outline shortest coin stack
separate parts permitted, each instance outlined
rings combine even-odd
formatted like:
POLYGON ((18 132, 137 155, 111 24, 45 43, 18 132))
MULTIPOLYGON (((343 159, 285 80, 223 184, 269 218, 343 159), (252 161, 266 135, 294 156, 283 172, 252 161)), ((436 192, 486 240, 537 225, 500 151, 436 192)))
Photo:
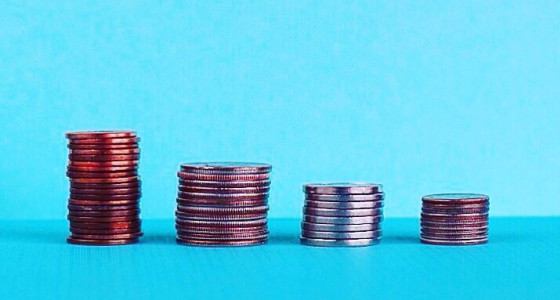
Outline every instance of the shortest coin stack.
POLYGON ((429 244, 450 245, 467 245, 482 244, 488 242, 488 224, 489 196, 478 194, 470 194, 456 193, 454 194, 436 194, 424 196, 422 200, 421 227, 421 242, 429 244))
POLYGON ((306 196, 303 214, 302 228, 300 242, 305 245, 316 246, 367 246, 379 243, 382 235, 381 224, 383 217, 383 205, 384 195, 381 184, 363 183, 335 183, 331 184, 308 184, 303 187, 306 196))
POLYGON ((65 135, 68 139, 69 157, 67 175, 70 181, 70 195, 68 203, 68 219, 70 223, 70 235, 67 240, 69 243, 95 245, 113 245, 135 243, 142 234, 139 215, 140 181, 138 176, 139 140, 134 131, 88 131, 86 132, 70 132, 65 135))
POLYGON ((263 244, 267 241, 268 233, 267 222, 268 200, 271 166, 267 164, 255 163, 194 163, 192 164, 182 164, 178 173, 179 181, 176 216, 177 242, 183 244, 206 246, 243 246, 263 244))

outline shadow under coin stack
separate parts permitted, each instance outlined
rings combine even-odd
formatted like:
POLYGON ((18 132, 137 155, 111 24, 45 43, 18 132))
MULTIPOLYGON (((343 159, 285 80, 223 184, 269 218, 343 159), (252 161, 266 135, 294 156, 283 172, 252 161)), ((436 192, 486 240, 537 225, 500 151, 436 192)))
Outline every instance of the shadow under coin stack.
POLYGON ((113 245, 135 243, 142 234, 139 214, 140 182, 137 171, 139 155, 138 138, 135 132, 129 131, 94 131, 90 132, 70 132, 65 135, 69 140, 68 146, 70 150, 67 174, 70 181, 70 197, 68 205, 68 218, 70 222, 70 235, 67 240, 70 243, 96 245, 113 245))
POLYGON ((306 194, 305 205, 303 209, 303 218, 300 242, 305 245, 316 246, 367 246, 379 243, 382 235, 381 224, 383 217, 383 205, 384 195, 381 185, 366 183, 336 183, 332 184, 308 184, 303 186, 306 194))
POLYGON ((192 164, 182 164, 178 173, 179 181, 176 216, 177 243, 206 246, 241 246, 256 245, 265 243, 268 237, 267 216, 271 166, 267 164, 253 163, 196 163, 192 164))
POLYGON ((429 244, 454 245, 467 245, 482 244, 488 242, 488 222, 489 200, 488 196, 479 194, 435 194, 422 197, 421 230, 421 242, 429 244))

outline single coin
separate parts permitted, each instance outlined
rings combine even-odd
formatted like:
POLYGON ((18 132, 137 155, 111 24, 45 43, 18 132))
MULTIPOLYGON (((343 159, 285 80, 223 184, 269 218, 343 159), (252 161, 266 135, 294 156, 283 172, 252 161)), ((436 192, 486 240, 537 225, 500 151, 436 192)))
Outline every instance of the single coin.
POLYGON ((313 216, 336 217, 358 217, 375 216, 379 216, 383 214, 383 210, 380 208, 368 209, 370 208, 364 209, 336 209, 314 208, 305 206, 303 209, 303 213, 307 215, 313 216))
POLYGON ((111 178, 128 178, 133 177, 138 175, 138 171, 116 172, 79 172, 67 171, 66 173, 68 177, 72 179, 89 178, 104 178, 102 179, 111 178))
POLYGON ((265 244, 267 242, 267 238, 257 239, 235 240, 222 240, 224 241, 216 240, 209 240, 201 239, 185 238, 177 237, 176 240, 178 244, 188 245, 193 246, 203 246, 207 247, 209 246, 218 247, 222 247, 235 246, 233 247, 242 246, 253 246, 265 244))
POLYGON ((139 188, 135 188, 105 189, 82 189, 70 188, 70 193, 75 194, 96 195, 119 195, 123 194, 128 195, 133 195, 141 193, 139 188))
POLYGON ((185 233, 177 230, 177 237, 182 238, 194 239, 215 240, 225 241, 226 240, 235 240, 256 239, 260 239, 267 238, 268 232, 264 234, 251 234, 243 233, 221 234, 218 235, 214 234, 207 234, 185 233))
POLYGON ((234 215, 257 214, 264 214, 268 211, 269 207, 266 205, 262 206, 246 207, 237 208, 239 207, 206 207, 188 206, 184 206, 178 205, 177 208, 178 211, 183 212, 190 214, 198 214, 224 215, 234 215))
POLYGON ((488 242, 488 238, 473 239, 467 240, 442 240, 426 238, 421 237, 420 240, 421 242, 426 244, 443 245, 471 245, 484 244, 488 242))
POLYGON ((127 138, 131 138, 136 137, 136 132, 128 130, 109 130, 107 131, 76 131, 66 132, 65 135, 68 139, 76 140, 77 139, 104 139, 127 138))
POLYGON ((321 201, 309 200, 305 200, 305 206, 313 208, 322 208, 343 210, 346 209, 366 209, 383 208, 383 201, 370 201, 348 202, 321 201))
POLYGON ((102 149, 71 149, 69 150, 69 154, 73 156, 88 155, 100 156, 129 155, 136 155, 140 153, 140 149, 138 148, 134 148, 112 149, 106 149, 100 148, 102 149))
POLYGON ((376 245, 380 242, 380 239, 348 239, 344 240, 328 239, 318 239, 302 237, 300 239, 300 243, 304 245, 312 246, 327 247, 356 247, 376 245))
POLYGON ((434 194, 423 196, 422 199, 423 202, 442 203, 448 203, 452 202, 459 203, 483 203, 489 201, 489 196, 481 194, 465 193, 445 193, 443 194, 434 194))
POLYGON ((257 226, 266 226, 267 222, 267 218, 260 218, 260 219, 240 221, 230 221, 208 220, 188 220, 176 219, 176 225, 180 226, 191 227, 207 227, 230 228, 247 228, 257 226))
POLYGON ((439 230, 435 229, 421 228, 421 234, 425 235, 426 236, 432 236, 436 237, 439 236, 452 238, 456 236, 458 237, 462 236, 488 234, 488 232, 487 228, 480 229, 464 230, 439 230))
POLYGON ((141 234, 141 233, 124 234, 104 235, 80 234, 73 232, 72 231, 71 236, 71 237, 75 239, 80 239, 101 240, 113 240, 132 239, 137 238, 142 235, 141 234))
POLYGON ((217 181, 197 180, 183 179, 179 179, 179 185, 186 186, 209 187, 223 187, 232 188, 255 187, 269 187, 272 181, 268 180, 264 180, 242 181, 217 181))
POLYGON ((238 194, 242 193, 251 194, 261 194, 269 192, 269 187, 247 187, 241 188, 219 187, 207 187, 191 186, 187 186, 179 185, 179 191, 186 192, 192 192, 214 194, 238 194))
POLYGON ((135 210, 124 210, 106 211, 108 210, 102 211, 83 211, 85 210, 74 211, 70 210, 68 214, 68 216, 79 217, 114 217, 135 216, 139 215, 140 211, 139 209, 135 210))
POLYGON ((71 233, 90 235, 105 235, 126 234, 133 234, 140 235, 142 234, 138 228, 134 228, 114 229, 86 229, 74 227, 70 228, 71 233))
POLYGON ((244 174, 267 173, 271 172, 271 165, 262 163, 229 162, 211 162, 209 163, 187 163, 181 164, 180 168, 182 172, 192 173, 215 174, 244 174))
POLYGON ((450 215, 476 214, 484 214, 488 213, 489 209, 488 207, 484 208, 474 208, 476 209, 471 208, 465 209, 466 208, 454 209, 444 209, 422 208, 422 213, 429 214, 450 215))
POLYGON ((140 189, 141 185, 141 181, 132 181, 134 182, 114 183, 86 183, 70 182, 70 188, 77 189, 100 189, 98 190, 107 189, 126 189, 135 188, 140 189))
POLYGON ((346 183, 319 183, 305 184, 302 190, 308 194, 328 194, 332 195, 347 194, 373 194, 382 192, 382 185, 373 183, 351 182, 346 183))
POLYGON ((266 198, 265 199, 249 200, 236 200, 214 199, 187 199, 177 198, 177 204, 183 206, 197 206, 220 207, 246 207, 267 205, 268 202, 266 198))
POLYGON ((481 220, 483 221, 477 220, 473 221, 469 220, 465 221, 466 220, 450 221, 435 221, 421 220, 421 226, 444 227, 468 226, 471 227, 481 227, 488 226, 488 221, 486 220, 481 220))
POLYGON ((422 202, 422 208, 437 209, 476 209, 489 208, 489 202, 471 203, 464 203, 444 202, 422 202))
POLYGON ((138 205, 139 201, 139 199, 135 199, 113 200, 108 200, 104 199, 98 200, 94 200, 74 199, 69 199, 68 204, 73 205, 86 205, 97 206, 101 205, 106 206, 112 206, 133 205, 138 205))
POLYGON ((429 233, 421 232, 421 237, 424 238, 432 239, 445 240, 467 240, 474 239, 487 238, 488 234, 487 232, 470 234, 465 233, 461 234, 461 233, 457 234, 441 233, 429 233))
POLYGON ((116 167, 121 167, 125 166, 132 167, 138 167, 138 160, 122 160, 116 161, 118 160, 98 161, 74 161, 72 160, 68 162, 68 167, 79 168, 93 168, 116 167))
POLYGON ((206 214, 198 214, 188 213, 177 211, 175 213, 177 219, 186 220, 200 220, 205 221, 203 220, 212 221, 210 220, 219 221, 236 221, 249 220, 260 219, 267 216, 261 213, 249 214, 232 214, 226 215, 222 214, 218 215, 206 214))
POLYGON ((100 194, 84 194, 70 193, 70 198, 74 199, 89 200, 102 200, 106 201, 119 200, 137 200, 141 198, 141 193, 131 194, 112 194, 108 195, 100 194))
POLYGON ((434 224, 425 224, 421 225, 421 230, 447 231, 459 231, 484 230, 488 230, 488 227, 487 222, 486 224, 479 226, 474 226, 470 224, 462 225, 434 224))
POLYGON ((383 218, 382 216, 378 216, 356 217, 330 217, 314 216, 304 215, 304 222, 327 224, 373 224, 381 222, 383 218))
POLYGON ((139 209, 139 205, 138 204, 130 205, 76 205, 70 204, 66 207, 72 211, 110 211, 131 210, 135 210, 139 209))
POLYGON ((383 201, 385 194, 381 192, 382 193, 366 194, 342 194, 338 195, 316 194, 306 194, 306 200, 320 201, 343 202, 349 202, 372 201, 383 201))
POLYGON ((332 224, 322 224, 303 222, 301 226, 302 230, 313 231, 339 232, 345 232, 368 231, 373 231, 381 229, 381 224, 377 223, 378 224, 358 224, 354 225, 332 224))
POLYGON ((136 221, 114 222, 95 222, 97 221, 90 222, 86 222, 70 221, 70 226, 71 228, 96 229, 120 229, 137 228, 141 228, 141 222, 138 218, 136 221))
POLYGON ((71 150, 69 151, 78 150, 111 150, 109 149, 118 150, 139 149, 139 144, 137 143, 121 144, 70 144, 70 143, 66 146, 71 150))
POLYGON ((106 217, 89 217, 73 216, 69 215, 68 220, 72 221, 88 223, 101 223, 108 222, 106 223, 121 222, 128 222, 139 221, 139 217, 137 215, 131 216, 106 217))
POLYGON ((447 221, 451 222, 460 221, 484 221, 488 219, 488 213, 480 214, 461 214, 453 215, 433 214, 421 213, 421 220, 426 221, 438 221, 443 222, 447 221))
POLYGON ((68 157, 70 161, 75 162, 102 162, 125 161, 129 164, 130 161, 133 161, 137 163, 140 157, 140 154, 118 155, 78 155, 70 154, 68 157))
POLYGON ((68 237, 67 242, 72 244, 87 245, 97 245, 101 246, 116 245, 122 245, 136 243, 140 240, 137 238, 127 239, 115 240, 117 239, 109 240, 101 240, 85 239, 81 239, 72 237, 68 237))
POLYGON ((70 164, 67 168, 68 171, 75 172, 133 172, 131 171, 137 172, 138 168, 138 166, 124 166, 102 167, 80 167, 70 166, 70 164))
POLYGON ((213 234, 218 234, 225 233, 223 234, 234 233, 263 233, 268 232, 268 226, 266 225, 242 227, 220 227, 188 226, 184 226, 176 223, 175 228, 183 232, 188 232, 206 234, 210 233, 213 234))
POLYGON ((180 198, 185 198, 190 199, 188 198, 205 199, 220 199, 241 200, 258 199, 262 199, 268 197, 268 193, 243 193, 229 194, 207 193, 185 192, 180 191, 177 196, 180 198))
POLYGON ((177 173, 179 178, 189 180, 195 180, 218 181, 252 181, 269 180, 269 173, 245 174, 217 174, 195 173, 188 173, 180 171, 177 173))
POLYGON ((70 145, 74 145, 95 144, 93 145, 100 144, 127 144, 138 143, 140 140, 140 138, 135 136, 135 137, 112 138, 99 138, 77 139, 69 139, 68 144, 70 145))
POLYGON ((70 183, 73 184, 77 183, 81 184, 85 183, 90 184, 106 184, 123 183, 127 183, 134 182, 132 183, 140 182, 140 177, 138 176, 128 176, 130 177, 102 178, 70 178, 70 183))
POLYGON ((381 230, 375 231, 369 231, 347 232, 336 232, 316 231, 302 230, 301 236, 306 238, 327 239, 343 240, 350 239, 375 239, 381 237, 381 230))

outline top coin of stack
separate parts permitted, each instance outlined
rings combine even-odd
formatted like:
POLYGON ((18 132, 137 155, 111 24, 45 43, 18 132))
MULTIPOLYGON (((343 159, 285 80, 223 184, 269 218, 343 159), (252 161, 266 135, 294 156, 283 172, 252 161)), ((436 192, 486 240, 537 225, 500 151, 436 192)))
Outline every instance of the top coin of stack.
POLYGON ((139 139, 134 131, 87 131, 83 132, 69 132, 65 134, 69 141, 68 146, 70 150, 67 174, 70 180, 70 196, 68 206, 71 235, 66 239, 71 243, 97 245, 107 245, 126 244, 136 242, 141 235, 141 228, 139 214, 140 182, 137 171, 139 155, 138 143, 139 139))
POLYGON ((335 183, 331 184, 308 184, 303 186, 306 194, 305 204, 303 211, 302 231, 300 240, 302 244, 314 246, 368 246, 378 243, 381 237, 381 223, 383 216, 383 203, 384 195, 381 185, 370 183, 335 183))
POLYGON ((421 242, 429 244, 454 245, 469 245, 486 243, 488 240, 488 224, 489 196, 478 194, 467 194, 457 193, 455 194, 438 194, 423 196, 422 201, 421 226, 421 242))
POLYGON ((177 243, 195 245, 218 246, 236 246, 261 244, 266 242, 268 235, 267 222, 268 200, 271 166, 267 164, 255 163, 191 163, 182 164, 178 173, 179 183, 176 217, 177 243))

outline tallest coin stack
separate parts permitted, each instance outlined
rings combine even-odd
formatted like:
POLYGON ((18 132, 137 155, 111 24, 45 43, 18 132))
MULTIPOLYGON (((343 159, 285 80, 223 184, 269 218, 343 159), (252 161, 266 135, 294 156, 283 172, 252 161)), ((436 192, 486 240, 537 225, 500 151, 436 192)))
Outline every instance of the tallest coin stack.
POLYGON ((70 196, 68 206, 68 216, 71 234, 66 241, 70 243, 96 245, 111 245, 135 243, 142 234, 139 216, 140 181, 138 175, 139 139, 133 131, 90 131, 86 132, 70 132, 65 135, 68 139, 69 157, 67 175, 70 181, 70 196))

